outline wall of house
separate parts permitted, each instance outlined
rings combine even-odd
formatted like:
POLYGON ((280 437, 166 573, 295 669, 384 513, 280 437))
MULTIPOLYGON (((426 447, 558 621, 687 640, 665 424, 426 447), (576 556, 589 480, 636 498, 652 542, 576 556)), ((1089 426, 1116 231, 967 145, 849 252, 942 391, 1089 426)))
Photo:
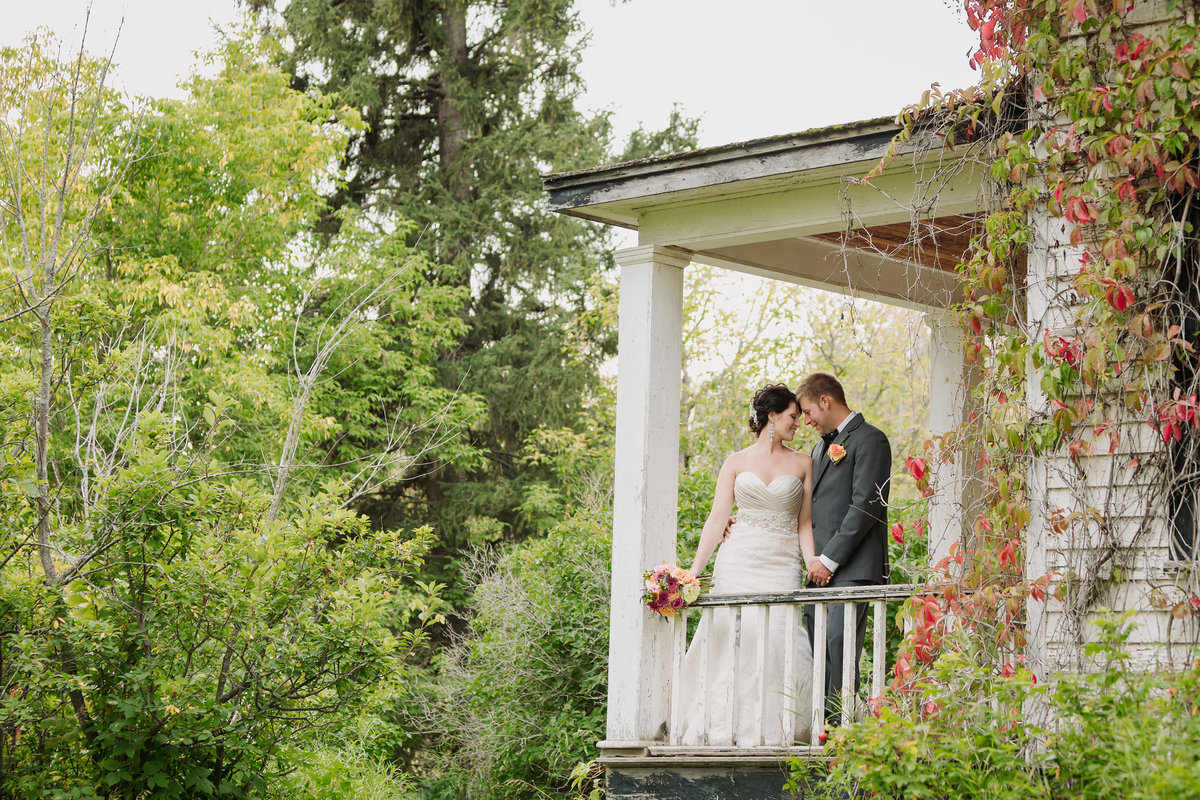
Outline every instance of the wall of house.
MULTIPOLYGON (((1030 471, 1031 520, 1027 545, 1026 575, 1031 578, 1054 573, 1053 591, 1044 602, 1032 598, 1028 604, 1029 639, 1028 654, 1036 673, 1087 667, 1082 645, 1093 638, 1097 608, 1130 613, 1134 627, 1130 639, 1134 663, 1146 668, 1168 663, 1186 664, 1199 638, 1193 616, 1178 621, 1170 613, 1185 573, 1170 559, 1171 522, 1168 517, 1164 475, 1167 453, 1157 433, 1145 422, 1145 413, 1125 411, 1122 398, 1114 397, 1110 413, 1125 418, 1117 429, 1118 447, 1110 453, 1112 439, 1108 431, 1090 438, 1095 454, 1075 459, 1065 452, 1035 460, 1030 471)), ((1039 334, 1075 336, 1071 325, 1072 280, 1078 273, 1082 249, 1069 243, 1069 227, 1065 220, 1044 215, 1038 222, 1029 261, 1028 318, 1039 334)), ((1040 391, 1038 372, 1030 370, 1029 403, 1037 413, 1052 414, 1051 402, 1040 391)))
MULTIPOLYGON (((1145 669, 1186 664, 1195 657, 1200 631, 1194 615, 1177 620, 1171 613, 1189 574, 1170 558, 1171 526, 1164 482, 1168 454, 1160 437, 1146 422, 1146 411, 1125 411, 1121 398, 1113 397, 1112 413, 1124 421, 1118 426, 1119 444, 1111 454, 1109 433, 1092 437, 1095 454, 1075 460, 1064 454, 1034 462, 1029 476, 1033 518, 1028 531, 1026 573, 1032 579, 1052 572, 1059 597, 1050 594, 1045 602, 1031 598, 1027 604, 1029 631, 1028 656, 1036 673, 1090 667, 1082 646, 1094 637, 1098 608, 1129 614, 1134 627, 1129 640, 1133 664, 1145 669)), ((1039 340, 1045 332, 1077 334, 1071 326, 1073 294, 1071 284, 1080 267, 1081 246, 1070 244, 1070 225, 1044 209, 1034 217, 1035 237, 1028 256, 1028 323, 1039 340)), ((1151 32, 1174 14, 1190 13, 1184 9, 1170 10, 1168 0, 1139 0, 1125 19, 1131 31, 1151 32)), ((1030 368, 1028 402, 1033 412, 1052 413, 1048 399, 1041 393, 1038 373, 1030 368)), ((1164 373, 1149 379, 1165 386, 1164 373)), ((1045 113, 1036 104, 1032 113, 1045 113)))

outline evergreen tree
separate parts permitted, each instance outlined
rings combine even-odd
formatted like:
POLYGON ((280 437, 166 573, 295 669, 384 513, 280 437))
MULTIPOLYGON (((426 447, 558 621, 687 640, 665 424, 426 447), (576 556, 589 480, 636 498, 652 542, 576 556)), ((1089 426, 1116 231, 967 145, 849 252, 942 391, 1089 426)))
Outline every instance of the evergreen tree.
POLYGON ((595 312, 611 262, 604 230, 548 212, 541 188, 540 173, 591 166, 616 157, 638 157, 685 148, 694 141, 695 125, 674 113, 665 132, 636 134, 626 152, 614 157, 607 116, 583 114, 577 107, 582 87, 578 72, 583 32, 570 0, 292 0, 277 10, 275 0, 246 0, 266 26, 278 29, 287 47, 286 65, 299 87, 334 93, 362 114, 366 127, 353 136, 344 154, 345 182, 332 191, 322 231, 336 230, 339 210, 352 206, 383 219, 395 213, 416 223, 408 242, 428 255, 436 282, 471 290, 458 311, 467 332, 440 354, 441 386, 482 395, 489 409, 470 432, 483 457, 475 468, 415 465, 406 477, 365 501, 363 509, 387 527, 417 518, 436 524, 449 554, 469 543, 520 539, 540 526, 519 510, 541 479, 521 456, 527 438, 537 430, 576 427, 580 408, 596 391, 598 365, 615 351, 612 317, 595 312))

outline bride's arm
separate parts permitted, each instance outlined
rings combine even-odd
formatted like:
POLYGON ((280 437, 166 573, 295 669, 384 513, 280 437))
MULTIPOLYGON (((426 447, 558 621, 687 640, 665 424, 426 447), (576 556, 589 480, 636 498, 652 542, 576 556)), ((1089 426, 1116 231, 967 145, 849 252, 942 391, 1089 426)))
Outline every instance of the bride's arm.
POLYGON ((712 508, 703 528, 695 558, 690 571, 693 576, 700 576, 724 534, 734 502, 734 480, 737 472, 732 465, 732 458, 728 458, 722 466, 716 484, 712 508))
POLYGON ((803 476, 804 486, 804 496, 799 517, 799 536, 801 550, 806 569, 816 556, 812 523, 812 462, 809 458, 807 474, 803 476))

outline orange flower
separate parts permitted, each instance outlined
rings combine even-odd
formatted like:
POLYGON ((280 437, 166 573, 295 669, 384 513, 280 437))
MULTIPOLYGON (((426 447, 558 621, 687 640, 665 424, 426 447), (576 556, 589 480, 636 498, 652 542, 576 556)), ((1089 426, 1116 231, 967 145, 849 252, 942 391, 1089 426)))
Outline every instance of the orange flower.
POLYGON ((832 444, 829 447, 827 452, 832 463, 836 464, 841 462, 845 457, 847 452, 843 446, 838 444, 832 444))

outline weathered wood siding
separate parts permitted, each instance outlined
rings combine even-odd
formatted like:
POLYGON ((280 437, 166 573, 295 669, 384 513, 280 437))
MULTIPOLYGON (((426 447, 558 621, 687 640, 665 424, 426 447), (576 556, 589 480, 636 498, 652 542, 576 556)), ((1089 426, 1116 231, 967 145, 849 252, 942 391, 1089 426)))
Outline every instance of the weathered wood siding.
MULTIPOLYGON (((1027 606, 1030 637, 1027 651, 1034 670, 1044 675, 1061 669, 1087 669, 1082 645, 1093 638, 1097 609, 1131 612, 1134 629, 1130 640, 1135 664, 1143 668, 1182 664, 1194 657, 1198 634, 1194 618, 1175 620, 1158 598, 1176 596, 1184 574, 1170 559, 1171 522, 1168 518, 1165 486, 1166 447, 1145 421, 1145 411, 1124 413, 1125 421, 1119 425, 1119 447, 1111 454, 1108 433, 1094 437, 1095 455, 1074 460, 1064 455, 1039 459, 1031 466, 1029 480, 1033 518, 1028 531, 1026 574, 1032 579, 1052 572, 1062 597, 1041 602, 1031 597, 1027 606), (1059 519, 1071 518, 1064 530, 1059 519)), ((1035 237, 1029 251, 1027 309, 1031 336, 1041 339, 1046 332, 1075 336, 1072 281, 1078 276, 1082 247, 1070 243, 1070 224, 1043 209, 1033 218, 1035 237)), ((1126 22, 1134 29, 1149 30, 1169 17, 1166 0, 1136 3, 1126 22)), ((1053 409, 1041 391, 1039 373, 1030 368, 1028 401, 1031 412, 1049 415, 1053 409)))

